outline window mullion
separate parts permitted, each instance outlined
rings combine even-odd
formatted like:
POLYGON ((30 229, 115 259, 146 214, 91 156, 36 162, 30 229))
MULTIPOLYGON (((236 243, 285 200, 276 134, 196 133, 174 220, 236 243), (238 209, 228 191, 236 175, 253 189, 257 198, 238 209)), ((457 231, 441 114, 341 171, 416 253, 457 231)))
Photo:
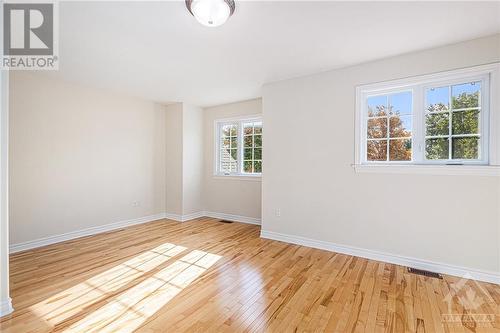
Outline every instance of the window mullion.
POLYGON ((386 141, 386 146, 387 144, 386 151, 386 161, 390 162, 390 116, 388 115, 386 119, 387 123, 386 136, 387 134, 386 141))
POLYGON ((449 105, 449 140, 448 144, 449 146, 449 153, 448 157, 450 161, 451 160, 453 159, 452 148, 452 127, 453 109, 452 94, 451 89, 452 91, 452 87, 451 84, 448 88, 448 92, 449 98, 448 100, 450 104, 449 105))
MULTIPOLYGON (((488 118, 490 109, 489 102, 490 84, 490 80, 489 76, 481 81, 482 89, 480 92, 480 97, 478 102, 479 110, 479 128, 481 136, 480 139, 480 159, 489 163, 491 163, 491 157, 489 153, 490 147, 489 143, 491 139, 491 134, 489 130, 490 123, 488 118), (485 120, 488 119, 489 121, 485 120)), ((497 163, 494 160, 493 163, 497 163)))
POLYGON ((412 144, 413 152, 413 159, 415 164, 424 163, 425 143, 425 99, 423 91, 423 87, 420 85, 413 88, 413 99, 412 104, 413 110, 413 128, 412 126, 413 140, 412 144))
POLYGON ((241 120, 238 124, 238 141, 237 146, 238 152, 237 154, 238 158, 237 162, 238 168, 238 173, 241 174, 243 173, 243 148, 242 150, 243 144, 243 123, 241 120))
POLYGON ((222 139, 221 134, 221 130, 222 126, 221 123, 217 123, 216 130, 216 141, 217 139, 216 146, 216 173, 219 174, 220 174, 222 169, 221 166, 221 141, 222 139))
POLYGON ((361 156, 359 156, 359 160, 363 165, 367 160, 367 146, 368 142, 367 137, 368 139, 367 130, 368 126, 367 124, 368 120, 366 100, 367 98, 366 94, 362 94, 361 108, 358 112, 361 123, 357 125, 361 135, 361 139, 359 143, 360 147, 359 148, 359 152, 361 156))

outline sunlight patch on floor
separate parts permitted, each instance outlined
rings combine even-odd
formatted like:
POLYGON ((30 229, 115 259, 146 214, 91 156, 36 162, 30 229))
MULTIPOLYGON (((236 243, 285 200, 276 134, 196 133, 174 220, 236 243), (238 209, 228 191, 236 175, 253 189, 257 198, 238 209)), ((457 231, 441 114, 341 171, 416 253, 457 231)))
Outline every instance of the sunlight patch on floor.
POLYGON ((109 294, 116 292, 144 274, 186 250, 186 248, 169 243, 165 243, 151 250, 145 252, 90 278, 85 281, 58 293, 43 301, 34 305, 30 308, 35 314, 52 324, 55 325, 84 311, 93 305, 109 296, 109 294))
POLYGON ((65 332, 132 332, 165 305, 180 292, 219 260, 221 256, 197 250, 193 250, 188 254, 154 274, 132 288, 125 291, 109 301, 106 305, 90 313, 83 319, 69 327, 65 332))

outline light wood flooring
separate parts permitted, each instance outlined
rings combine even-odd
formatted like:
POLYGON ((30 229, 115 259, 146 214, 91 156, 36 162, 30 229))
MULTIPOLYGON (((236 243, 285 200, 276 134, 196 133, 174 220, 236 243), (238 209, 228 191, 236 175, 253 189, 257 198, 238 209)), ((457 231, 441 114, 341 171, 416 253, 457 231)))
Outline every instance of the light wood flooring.
POLYGON ((0 320, 1 332, 197 332, 484 332, 500 332, 498 305, 500 301, 500 286, 445 276, 443 280, 409 274, 404 267, 260 238, 260 226, 235 223, 227 224, 211 218, 203 218, 183 223, 162 220, 57 244, 12 255, 10 259, 11 294, 15 311, 0 320))

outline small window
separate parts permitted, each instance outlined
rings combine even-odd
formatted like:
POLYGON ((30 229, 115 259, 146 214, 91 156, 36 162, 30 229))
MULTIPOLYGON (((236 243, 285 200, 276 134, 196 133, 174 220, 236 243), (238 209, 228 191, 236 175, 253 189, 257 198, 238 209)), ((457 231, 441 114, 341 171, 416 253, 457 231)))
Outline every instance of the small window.
POLYGON ((489 164, 489 89, 490 75, 497 67, 475 71, 471 69, 456 73, 451 72, 360 87, 358 89, 358 102, 357 121, 358 131, 356 164, 489 164))
POLYGON ((259 176, 262 172, 262 120, 258 117, 233 120, 224 120, 216 121, 216 152, 216 174, 226 176, 259 176))

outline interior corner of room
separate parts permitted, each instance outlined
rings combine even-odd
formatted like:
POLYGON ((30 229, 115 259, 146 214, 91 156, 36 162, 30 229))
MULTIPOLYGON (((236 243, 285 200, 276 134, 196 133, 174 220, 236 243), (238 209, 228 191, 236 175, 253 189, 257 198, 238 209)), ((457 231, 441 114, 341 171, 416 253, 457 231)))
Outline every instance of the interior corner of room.
POLYGON ((261 100, 257 99, 207 108, 203 108, 186 103, 163 104, 108 92, 99 89, 52 79, 38 73, 11 72, 10 77, 10 215, 11 219, 10 230, 11 251, 14 252, 98 231, 166 217, 180 221, 202 216, 222 216, 229 215, 238 220, 260 223, 261 181, 250 182, 233 179, 227 180, 214 177, 213 120, 218 118, 262 114, 261 100))

